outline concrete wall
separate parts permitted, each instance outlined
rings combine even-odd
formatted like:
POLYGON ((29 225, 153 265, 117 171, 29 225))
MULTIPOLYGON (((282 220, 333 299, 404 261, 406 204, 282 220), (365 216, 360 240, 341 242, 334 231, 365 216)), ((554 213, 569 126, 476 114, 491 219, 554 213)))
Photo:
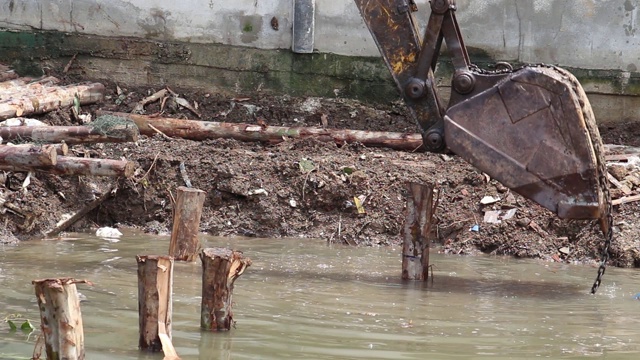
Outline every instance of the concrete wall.
MULTIPOLYGON (((127 81, 127 75, 137 81, 147 80, 147 85, 162 84, 180 79, 189 85, 206 86, 208 80, 213 85, 268 87, 271 79, 272 88, 312 95, 338 94, 357 97, 374 87, 382 99, 394 91, 371 38, 352 0, 316 0, 315 29, 315 54, 302 57, 291 54, 293 0, 0 0, 0 60, 11 60, 20 53, 43 58, 79 56, 78 61, 94 76, 112 76, 114 69, 122 72, 119 81, 127 81), (314 78, 318 86, 315 91, 304 76, 314 78), (29 38, 42 29, 49 36, 29 38), (119 37, 131 37, 135 42, 127 40, 125 49, 119 37), (246 76, 243 72, 258 74, 258 78, 246 76), (272 19, 278 20, 277 30, 272 25, 272 19), (210 69, 220 70, 212 76, 210 69)), ((639 0, 458 0, 458 17, 466 43, 473 54, 482 54, 484 59, 528 63, 543 62, 557 64, 574 71, 591 97, 597 113, 610 119, 640 117, 640 37, 638 13, 639 0)), ((417 16, 426 22, 429 6, 427 0, 417 0, 420 11, 417 16)))
MULTIPOLYGON (((72 0, 0 0, 0 27, 26 30, 39 29, 109 36, 131 36, 149 39, 249 46, 264 49, 289 48, 291 43, 292 5, 294 0, 93 0, 78 1, 72 0), (278 18, 279 30, 274 30, 270 24, 272 17, 278 18)), ((571 67, 597 69, 616 69, 634 72, 640 67, 640 20, 638 16, 638 0, 458 0, 458 16, 468 46, 483 49, 496 59, 526 62, 549 62, 571 67)), ((353 2, 349 0, 316 0, 316 51, 345 55, 374 56, 378 54, 353 2)), ((418 0, 421 17, 426 19, 428 6, 426 0, 418 0)))

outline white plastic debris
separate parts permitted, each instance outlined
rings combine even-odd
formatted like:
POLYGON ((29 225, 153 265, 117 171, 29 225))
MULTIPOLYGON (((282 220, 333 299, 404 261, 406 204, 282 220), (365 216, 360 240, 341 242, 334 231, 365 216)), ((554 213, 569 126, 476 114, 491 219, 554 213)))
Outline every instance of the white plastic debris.
POLYGON ((500 201, 500 197, 486 196, 480 201, 482 205, 487 205, 496 203, 500 201))
POLYGON ((96 230, 96 236, 110 240, 117 239, 123 235, 118 229, 110 227, 103 227, 96 230))
POLYGON ((508 220, 512 218, 516 214, 517 210, 516 208, 511 208, 513 209, 503 210, 489 211, 485 212, 484 219, 483 221, 486 223, 498 224, 502 222, 502 220, 508 220))
POLYGON ((261 189, 255 189, 248 192, 248 195, 268 195, 268 193, 265 189, 259 188, 261 189))
POLYGON ((295 199, 291 199, 290 198, 289 203, 292 208, 296 208, 297 207, 297 203, 295 199))

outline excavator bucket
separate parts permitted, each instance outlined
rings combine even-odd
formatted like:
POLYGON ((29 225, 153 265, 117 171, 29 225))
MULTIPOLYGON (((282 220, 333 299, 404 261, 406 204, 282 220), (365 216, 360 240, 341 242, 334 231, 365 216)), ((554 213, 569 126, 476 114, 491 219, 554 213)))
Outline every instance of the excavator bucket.
POLYGON ((441 151, 446 147, 482 171, 516 192, 542 205, 562 218, 579 219, 598 219, 605 238, 601 264, 591 292, 595 293, 601 282, 613 237, 612 205, 602 142, 588 98, 576 78, 567 71, 557 67, 542 65, 528 66, 515 70, 507 63, 498 63, 493 71, 483 70, 471 63, 455 16, 456 0, 429 0, 431 10, 423 39, 419 36, 417 22, 413 15, 417 10, 416 0, 355 0, 364 22, 368 27, 397 86, 422 133, 424 149, 431 151, 441 151), (438 96, 434 74, 442 43, 446 44, 454 70, 449 102, 446 108, 438 96))
POLYGON ((563 218, 582 219, 600 219, 605 210, 605 199, 601 186, 603 175, 601 168, 602 144, 589 102, 582 88, 573 75, 556 67, 538 66, 523 68, 512 73, 493 86, 450 107, 445 114, 445 141, 451 150, 476 167, 518 193, 537 202, 563 218))

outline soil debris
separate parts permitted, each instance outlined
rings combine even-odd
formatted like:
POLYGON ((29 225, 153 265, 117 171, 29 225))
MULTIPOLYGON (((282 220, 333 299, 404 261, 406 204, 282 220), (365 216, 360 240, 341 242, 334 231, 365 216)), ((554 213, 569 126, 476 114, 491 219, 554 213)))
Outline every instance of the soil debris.
MULTIPOLYGON (((120 179, 111 191, 111 180, 84 176, 60 176, 41 173, 32 174, 27 193, 21 189, 27 174, 19 172, 3 172, 0 190, 5 202, 0 212, 3 233, 26 239, 39 236, 54 228, 64 214, 73 214, 108 191, 112 194, 68 229, 76 231, 108 227, 133 226, 154 234, 169 234, 171 225, 173 192, 187 182, 207 193, 201 221, 201 231, 221 236, 320 238, 331 242, 355 245, 384 245, 401 243, 407 182, 432 183, 438 189, 440 198, 434 226, 434 241, 443 253, 465 255, 483 252, 491 254, 535 258, 551 261, 596 263, 603 241, 598 225, 590 221, 565 221, 486 176, 454 155, 396 151, 382 148, 367 148, 357 143, 339 146, 312 138, 289 140, 273 145, 224 139, 193 141, 158 134, 142 137, 135 143, 81 144, 70 146, 70 151, 79 156, 130 160, 136 165, 134 175, 128 179, 120 179), (498 219, 484 223, 485 213, 501 214, 498 219)), ((192 120, 196 109, 202 120, 286 126, 305 126, 414 133, 416 128, 402 104, 397 101, 373 106, 342 98, 300 98, 262 94, 237 94, 234 98, 172 87, 177 95, 168 96, 159 88, 123 88, 115 84, 106 84, 104 101, 94 105, 83 105, 82 112, 95 115, 96 111, 137 112, 192 120)), ((614 216, 616 224, 611 263, 618 266, 640 266, 639 229, 640 220, 639 201, 616 205, 614 216)), ((630 123, 601 128, 605 143, 639 147, 640 125, 630 123)), ((640 173, 634 165, 623 164, 625 172, 610 168, 612 176, 628 188, 628 192, 614 186, 614 199, 640 193, 640 173)), ((79 125, 81 120, 73 116, 71 109, 62 108, 36 117, 49 125, 79 125)), ((64 82, 84 81, 61 75, 64 82)))

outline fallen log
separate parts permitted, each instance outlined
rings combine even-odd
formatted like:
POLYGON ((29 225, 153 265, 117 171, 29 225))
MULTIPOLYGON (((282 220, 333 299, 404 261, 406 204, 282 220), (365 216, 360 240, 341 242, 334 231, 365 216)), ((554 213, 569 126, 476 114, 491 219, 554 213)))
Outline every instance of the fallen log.
POLYGON ((57 153, 55 148, 51 145, 44 145, 38 146, 34 145, 14 146, 0 145, 0 167, 4 166, 15 167, 21 167, 28 168, 35 167, 52 166, 57 164, 57 153))
POLYGON ((135 126, 124 124, 115 124, 106 131, 99 127, 89 125, 81 126, 0 126, 0 136, 4 142, 10 142, 14 141, 23 142, 52 143, 57 143, 64 142, 68 144, 101 143, 130 142, 134 142, 138 140, 138 130, 135 126))
POLYGON ((156 134, 154 128, 170 137, 177 137, 194 140, 201 140, 221 138, 230 138, 242 141, 256 141, 274 144, 282 142, 289 138, 301 138, 312 137, 327 142, 334 142, 339 145, 358 142, 371 147, 385 147, 399 150, 412 151, 422 149, 422 139, 421 134, 366 131, 339 129, 328 129, 308 127, 263 126, 254 124, 228 123, 153 117, 146 115, 120 113, 98 112, 98 115, 110 115, 127 118, 135 122, 139 129, 141 134, 149 136, 156 134))
POLYGON ((62 87, 50 87, 40 86, 34 87, 34 93, 26 94, 0 101, 0 120, 15 117, 32 114, 41 114, 59 108, 73 105, 77 95, 80 105, 90 104, 100 101, 104 98, 105 88, 103 84, 99 83, 89 83, 91 84, 73 85, 62 87))
MULTIPOLYGON (((46 172, 51 174, 67 176, 83 175, 90 176, 123 177, 128 178, 132 176, 134 171, 135 166, 133 162, 122 160, 101 159, 61 156, 57 156, 57 163, 53 165, 42 165, 38 166, 18 165, 3 163, 0 152, 0 170, 9 171, 35 171, 46 172)), ((51 148, 54 154, 56 149, 51 148)))

